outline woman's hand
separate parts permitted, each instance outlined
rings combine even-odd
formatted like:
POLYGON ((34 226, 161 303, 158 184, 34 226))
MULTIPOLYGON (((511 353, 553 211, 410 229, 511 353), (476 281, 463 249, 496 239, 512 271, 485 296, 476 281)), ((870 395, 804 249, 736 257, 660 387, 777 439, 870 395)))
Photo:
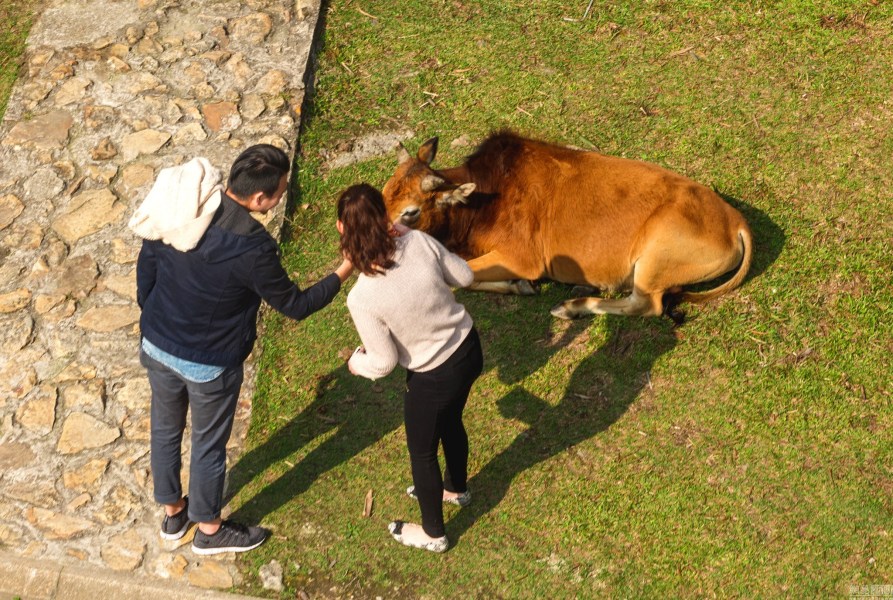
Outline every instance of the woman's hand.
POLYGON ((354 368, 352 364, 353 357, 359 354, 365 354, 365 348, 362 346, 358 346, 353 353, 348 361, 348 368, 351 374, 359 376, 360 375, 354 368))
POLYGON ((411 228, 399 222, 395 222, 391 224, 391 229, 395 232, 395 236, 399 237, 408 232, 411 231, 411 228))

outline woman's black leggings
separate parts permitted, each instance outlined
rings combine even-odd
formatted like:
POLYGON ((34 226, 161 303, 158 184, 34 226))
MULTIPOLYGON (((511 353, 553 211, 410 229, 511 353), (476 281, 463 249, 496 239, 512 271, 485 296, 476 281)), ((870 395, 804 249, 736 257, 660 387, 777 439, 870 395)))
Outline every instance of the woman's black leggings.
POLYGON ((429 372, 407 372, 407 389, 404 399, 404 413, 407 443, 411 461, 413 482, 421 510, 423 530, 431 537, 445 536, 442 502, 443 490, 465 493, 467 484, 468 439, 461 417, 472 385, 483 370, 483 357, 478 333, 473 327, 466 338, 446 362, 429 372), (442 443, 446 463, 442 480, 437 456, 438 447, 442 443))

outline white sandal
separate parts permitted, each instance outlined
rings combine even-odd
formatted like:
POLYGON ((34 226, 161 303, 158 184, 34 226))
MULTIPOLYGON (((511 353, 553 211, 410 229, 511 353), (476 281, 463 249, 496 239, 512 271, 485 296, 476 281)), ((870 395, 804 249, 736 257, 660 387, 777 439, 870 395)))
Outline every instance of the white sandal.
MULTIPOLYGON (((443 499, 443 502, 456 505, 462 507, 467 506, 471 501, 471 497, 470 490, 459 494, 457 497, 448 499, 443 499)), ((406 490, 407 495, 414 499, 418 499, 414 491, 414 485, 408 487, 406 490)))
POLYGON ((413 542, 403 538, 402 529, 406 523, 398 520, 390 523, 388 526, 389 531, 394 539, 404 545, 415 548, 427 550, 432 552, 441 553, 446 552, 449 547, 449 543, 448 539, 445 535, 439 538, 435 538, 429 542, 413 542))

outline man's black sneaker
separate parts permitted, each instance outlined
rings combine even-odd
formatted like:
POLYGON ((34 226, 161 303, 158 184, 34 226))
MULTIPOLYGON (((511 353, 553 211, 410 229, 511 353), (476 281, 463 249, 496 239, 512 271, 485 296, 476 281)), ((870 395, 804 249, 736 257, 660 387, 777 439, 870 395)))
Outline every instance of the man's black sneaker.
POLYGON ((223 520, 216 534, 210 535, 206 534, 199 529, 196 530, 193 540, 192 549, 195 553, 202 555, 209 555, 228 552, 244 552, 260 546, 269 536, 269 532, 261 527, 247 526, 230 521, 223 520))
POLYGON ((182 538, 185 534, 188 528, 190 521, 188 517, 188 496, 183 498, 185 503, 182 510, 173 516, 165 516, 162 522, 160 533, 161 538, 168 540, 176 540, 182 538))

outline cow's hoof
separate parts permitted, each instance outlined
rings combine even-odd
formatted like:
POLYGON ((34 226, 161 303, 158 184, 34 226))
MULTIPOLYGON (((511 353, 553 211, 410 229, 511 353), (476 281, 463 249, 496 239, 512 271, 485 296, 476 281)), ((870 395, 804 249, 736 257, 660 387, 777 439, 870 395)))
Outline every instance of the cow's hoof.
POLYGON ((591 286, 575 285, 571 290, 570 295, 576 297, 585 297, 594 296, 598 294, 599 289, 591 286))
POLYGON ((536 291, 532 285, 529 280, 518 280, 515 282, 517 294, 523 296, 527 296, 536 295, 536 291))
POLYGON ((667 310, 664 314, 672 320, 675 326, 680 326, 684 323, 686 318, 685 313, 681 310, 677 308, 670 309, 672 310, 667 310))
POLYGON ((685 320, 685 313, 678 307, 680 300, 680 294, 665 294, 662 299, 663 309, 663 314, 672 320, 675 326, 679 326, 683 324, 685 320))
POLYGON ((564 319, 569 320, 576 318, 577 315, 570 311, 564 303, 560 303, 551 308, 550 313, 555 317, 564 319))

